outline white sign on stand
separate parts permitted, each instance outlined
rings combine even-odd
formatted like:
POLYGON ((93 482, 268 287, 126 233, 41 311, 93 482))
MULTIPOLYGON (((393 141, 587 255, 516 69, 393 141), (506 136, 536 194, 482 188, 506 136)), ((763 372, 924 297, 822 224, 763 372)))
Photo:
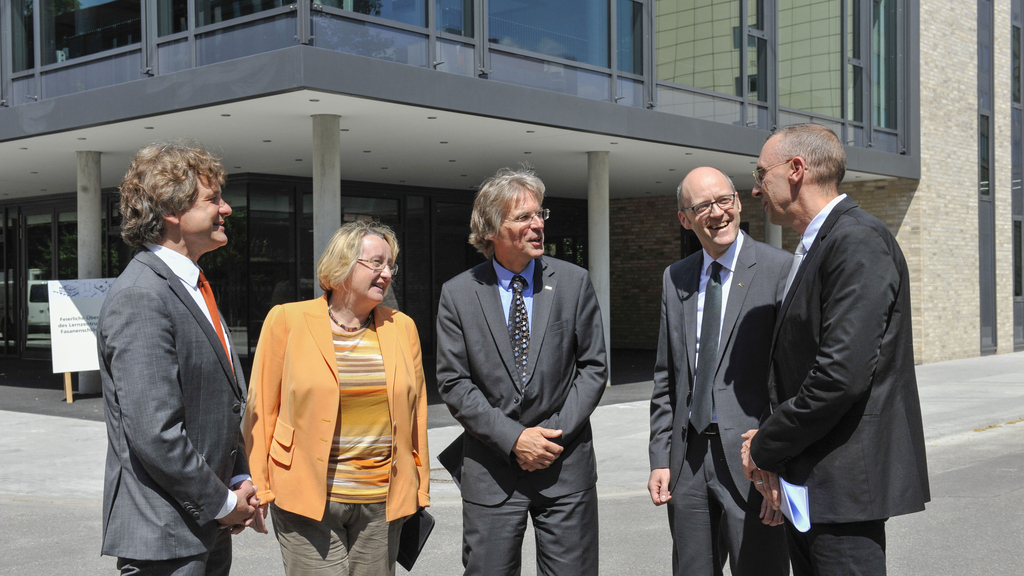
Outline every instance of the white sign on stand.
POLYGON ((114 278, 48 281, 50 328, 52 352, 52 365, 53 373, 66 373, 99 370, 96 329, 102 304, 114 278))

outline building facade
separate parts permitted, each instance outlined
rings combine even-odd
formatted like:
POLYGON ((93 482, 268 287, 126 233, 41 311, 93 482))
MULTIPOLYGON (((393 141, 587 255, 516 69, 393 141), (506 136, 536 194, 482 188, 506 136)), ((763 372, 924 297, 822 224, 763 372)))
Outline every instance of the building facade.
POLYGON ((347 218, 378 218, 396 227, 403 247, 393 302, 416 319, 427 355, 433 351, 433 323, 440 283, 481 259, 466 242, 473 189, 499 167, 528 162, 548 185, 547 253, 588 266, 600 297, 614 348, 651 348, 656 343, 662 269, 697 247, 676 219, 675 188, 689 169, 706 164, 723 169, 741 190, 744 225, 754 237, 792 250, 797 236, 768 223, 749 191, 759 148, 775 128, 803 121, 827 125, 845 142, 850 163, 843 190, 892 228, 911 265, 916 361, 928 362, 1013 350, 1024 345, 1024 282, 1022 276, 1021 0, 477 0, 0 0, 0 254, 3 316, 0 355, 49 357, 48 324, 40 287, 46 279, 115 276, 131 255, 118 238, 117 186, 135 150, 154 140, 195 138, 222 156, 230 177, 224 195, 236 210, 228 222, 231 243, 203 260, 243 358, 250 361, 264 316, 272 304, 314 296, 313 266, 328 236, 347 218))

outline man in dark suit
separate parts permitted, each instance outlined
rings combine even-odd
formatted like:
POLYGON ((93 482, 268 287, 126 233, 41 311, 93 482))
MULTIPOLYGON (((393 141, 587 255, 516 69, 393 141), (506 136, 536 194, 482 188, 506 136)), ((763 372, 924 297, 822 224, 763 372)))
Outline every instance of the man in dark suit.
POLYGON ((801 236, 790 281, 774 330, 770 387, 773 414, 756 430, 748 431, 743 449, 744 466, 749 474, 759 469, 780 473, 788 482, 808 486, 811 529, 802 534, 787 524, 794 575, 885 574, 885 519, 922 510, 930 498, 920 406, 914 366, 909 273, 902 251, 887 227, 837 190, 847 167, 843 145, 829 129, 818 125, 795 125, 780 130, 764 144, 755 173, 754 196, 760 198, 772 222, 790 226, 801 236))
POLYGON ((544 257, 544 223, 550 211, 541 208, 545 186, 531 171, 503 169, 483 184, 474 202, 470 241, 489 260, 447 281, 442 290, 437 320, 437 380, 442 399, 465 429, 457 459, 462 466, 461 489, 463 500, 463 561, 466 575, 519 575, 522 543, 528 515, 532 518, 537 536, 537 574, 542 575, 596 575, 598 571, 598 517, 596 461, 589 418, 602 394, 608 378, 602 321, 596 295, 586 270, 563 261, 544 257))
POLYGON ((789 572, 782 518, 744 476, 740 458, 741 434, 755 427, 769 405, 767 381, 770 340, 778 305, 791 262, 791 255, 750 238, 739 229, 741 204, 730 178, 714 168, 704 167, 690 171, 677 190, 678 217, 683 227, 694 232, 704 249, 668 267, 664 274, 659 342, 651 403, 650 476, 648 487, 654 505, 668 504, 669 525, 673 536, 673 572, 676 576, 721 574, 727 555, 733 576, 784 576, 789 572))
POLYGON ((101 310, 98 326, 98 345, 108 438, 104 488, 102 554, 116 556, 121 574, 227 575, 231 564, 231 535, 251 524, 264 532, 247 466, 240 430, 245 385, 238 358, 230 347, 230 337, 197 261, 204 254, 226 244, 224 220, 232 211, 220 194, 225 170, 206 150, 192 144, 155 144, 142 149, 135 157, 121 185, 122 239, 140 249, 112 286, 101 310))

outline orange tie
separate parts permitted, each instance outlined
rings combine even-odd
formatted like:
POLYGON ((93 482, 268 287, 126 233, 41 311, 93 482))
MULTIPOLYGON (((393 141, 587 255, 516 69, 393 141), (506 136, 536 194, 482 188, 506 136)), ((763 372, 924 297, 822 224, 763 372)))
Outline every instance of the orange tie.
POLYGON ((231 363, 231 358, 222 325, 218 310, 211 287, 204 274, 201 270, 199 278, 198 286, 202 294, 211 317, 212 322, 229 361, 229 366, 231 363))

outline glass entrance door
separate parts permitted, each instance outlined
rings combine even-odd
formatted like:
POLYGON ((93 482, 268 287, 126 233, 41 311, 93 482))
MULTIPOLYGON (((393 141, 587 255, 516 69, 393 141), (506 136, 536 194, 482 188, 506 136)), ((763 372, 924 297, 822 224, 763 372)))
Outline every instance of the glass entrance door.
POLYGON ((77 214, 73 211, 60 211, 57 207, 23 209, 20 222, 23 232, 23 265, 19 267, 19 284, 24 287, 19 299, 22 337, 20 348, 24 357, 48 357, 51 346, 47 280, 77 278, 77 214))

